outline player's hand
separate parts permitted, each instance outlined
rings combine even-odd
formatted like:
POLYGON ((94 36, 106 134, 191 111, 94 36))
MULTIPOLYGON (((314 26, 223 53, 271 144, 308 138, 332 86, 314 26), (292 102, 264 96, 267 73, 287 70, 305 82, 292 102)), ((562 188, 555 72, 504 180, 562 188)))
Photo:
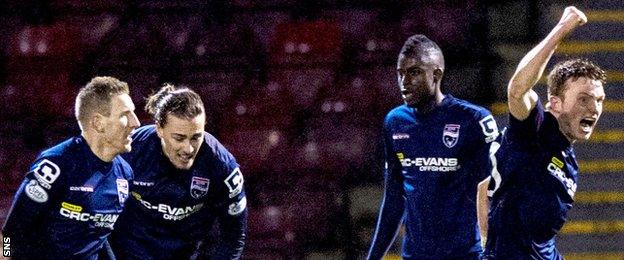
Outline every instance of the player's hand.
POLYGON ((569 28, 569 29, 573 29, 586 23, 587 23, 587 18, 585 14, 574 6, 570 6, 566 7, 561 18, 559 22, 559 24, 563 25, 569 28))

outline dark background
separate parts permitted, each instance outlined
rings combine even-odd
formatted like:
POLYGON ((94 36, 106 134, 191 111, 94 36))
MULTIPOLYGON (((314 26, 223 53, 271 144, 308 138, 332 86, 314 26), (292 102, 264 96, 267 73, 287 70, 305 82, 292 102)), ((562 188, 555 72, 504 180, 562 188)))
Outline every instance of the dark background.
MULTIPOLYGON (((115 0, 93 1, 8 1, 0 2, 0 134, 0 194, 2 222, 23 175, 39 152, 79 132, 73 113, 73 101, 79 88, 96 75, 111 75, 129 83, 132 98, 139 109, 145 105, 145 97, 167 82, 190 87, 201 94, 206 105, 208 118, 207 130, 219 138, 236 157, 245 176, 251 214, 248 244, 244 254, 249 258, 357 258, 363 256, 370 242, 382 192, 382 164, 380 133, 384 115, 392 108, 401 104, 395 73, 397 55, 405 39, 416 33, 425 34, 440 45, 445 55, 446 69, 443 81, 444 92, 492 109, 502 127, 507 123, 504 103, 506 83, 522 56, 554 26, 566 5, 575 4, 589 15, 590 23, 572 34, 568 45, 562 46, 554 59, 582 56, 592 58, 610 72, 611 79, 606 90, 610 99, 593 141, 576 146, 582 170, 590 174, 582 176, 576 206, 560 239, 560 248, 570 259, 591 257, 621 259, 624 248, 624 182, 622 102, 624 18, 623 3, 605 0, 586 2, 556 1, 406 1, 344 0, 306 1, 284 0, 258 1, 129 1, 115 0), (589 48, 575 47, 574 41, 589 48)), ((145 112, 137 111, 143 125, 152 122, 145 112)), ((398 254, 400 246, 396 242, 391 253, 398 254)))

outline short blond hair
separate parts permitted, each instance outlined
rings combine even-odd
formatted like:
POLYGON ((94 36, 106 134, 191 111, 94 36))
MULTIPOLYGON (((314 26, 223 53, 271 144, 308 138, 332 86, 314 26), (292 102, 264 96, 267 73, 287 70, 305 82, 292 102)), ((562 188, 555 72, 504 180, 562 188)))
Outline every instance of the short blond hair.
POLYGON ((98 76, 91 79, 91 81, 81 88, 76 98, 75 105, 75 116, 82 131, 83 127, 94 113, 98 113, 106 116, 110 116, 111 108, 111 97, 121 94, 129 94, 129 88, 127 83, 113 77, 105 76, 98 76))

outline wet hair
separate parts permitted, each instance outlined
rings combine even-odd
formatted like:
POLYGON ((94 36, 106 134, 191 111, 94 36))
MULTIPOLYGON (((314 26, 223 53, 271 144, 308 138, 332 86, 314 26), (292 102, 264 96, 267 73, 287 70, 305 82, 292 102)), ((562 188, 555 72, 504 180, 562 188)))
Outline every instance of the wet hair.
POLYGON ((428 38, 424 35, 420 34, 415 34, 417 35, 413 35, 406 40, 402 48, 401 47, 400 55, 407 56, 413 56, 417 55, 421 52, 433 52, 440 56, 440 63, 441 69, 444 69, 444 57, 441 48, 433 41, 428 38))
POLYGON ((557 63, 548 76, 547 84, 548 86, 548 95, 563 97, 563 94, 565 90, 565 82, 570 78, 575 80, 581 77, 585 77, 594 80, 598 80, 605 84, 606 82, 606 73, 596 64, 586 59, 572 59, 557 63))
POLYGON ((85 126, 88 120, 95 112, 106 116, 110 116, 111 108, 111 98, 116 95, 123 94, 129 94, 129 88, 127 83, 113 77, 103 76, 98 76, 91 79, 91 81, 81 88, 75 100, 75 116, 81 129, 85 126))
POLYGON ((204 105, 199 95, 191 89, 184 87, 180 87, 178 88, 171 84, 165 83, 158 92, 148 97, 145 109, 153 118, 159 126, 164 127, 167 122, 167 115, 172 115, 182 119, 190 120, 205 112, 204 105))

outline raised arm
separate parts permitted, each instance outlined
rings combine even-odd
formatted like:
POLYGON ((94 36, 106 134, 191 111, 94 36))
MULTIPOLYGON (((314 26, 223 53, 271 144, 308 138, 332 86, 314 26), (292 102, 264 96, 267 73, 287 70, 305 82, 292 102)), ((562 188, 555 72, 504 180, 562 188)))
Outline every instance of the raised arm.
POLYGON ((546 37, 536 46, 523 57, 518 66, 508 85, 508 104, 510 112, 516 119, 523 120, 527 118, 530 112, 534 107, 538 98, 537 93, 532 89, 541 77, 546 66, 552 55, 558 46, 566 36, 577 27, 586 23, 587 21, 585 14, 573 6, 565 7, 562 17, 558 23, 546 37))

